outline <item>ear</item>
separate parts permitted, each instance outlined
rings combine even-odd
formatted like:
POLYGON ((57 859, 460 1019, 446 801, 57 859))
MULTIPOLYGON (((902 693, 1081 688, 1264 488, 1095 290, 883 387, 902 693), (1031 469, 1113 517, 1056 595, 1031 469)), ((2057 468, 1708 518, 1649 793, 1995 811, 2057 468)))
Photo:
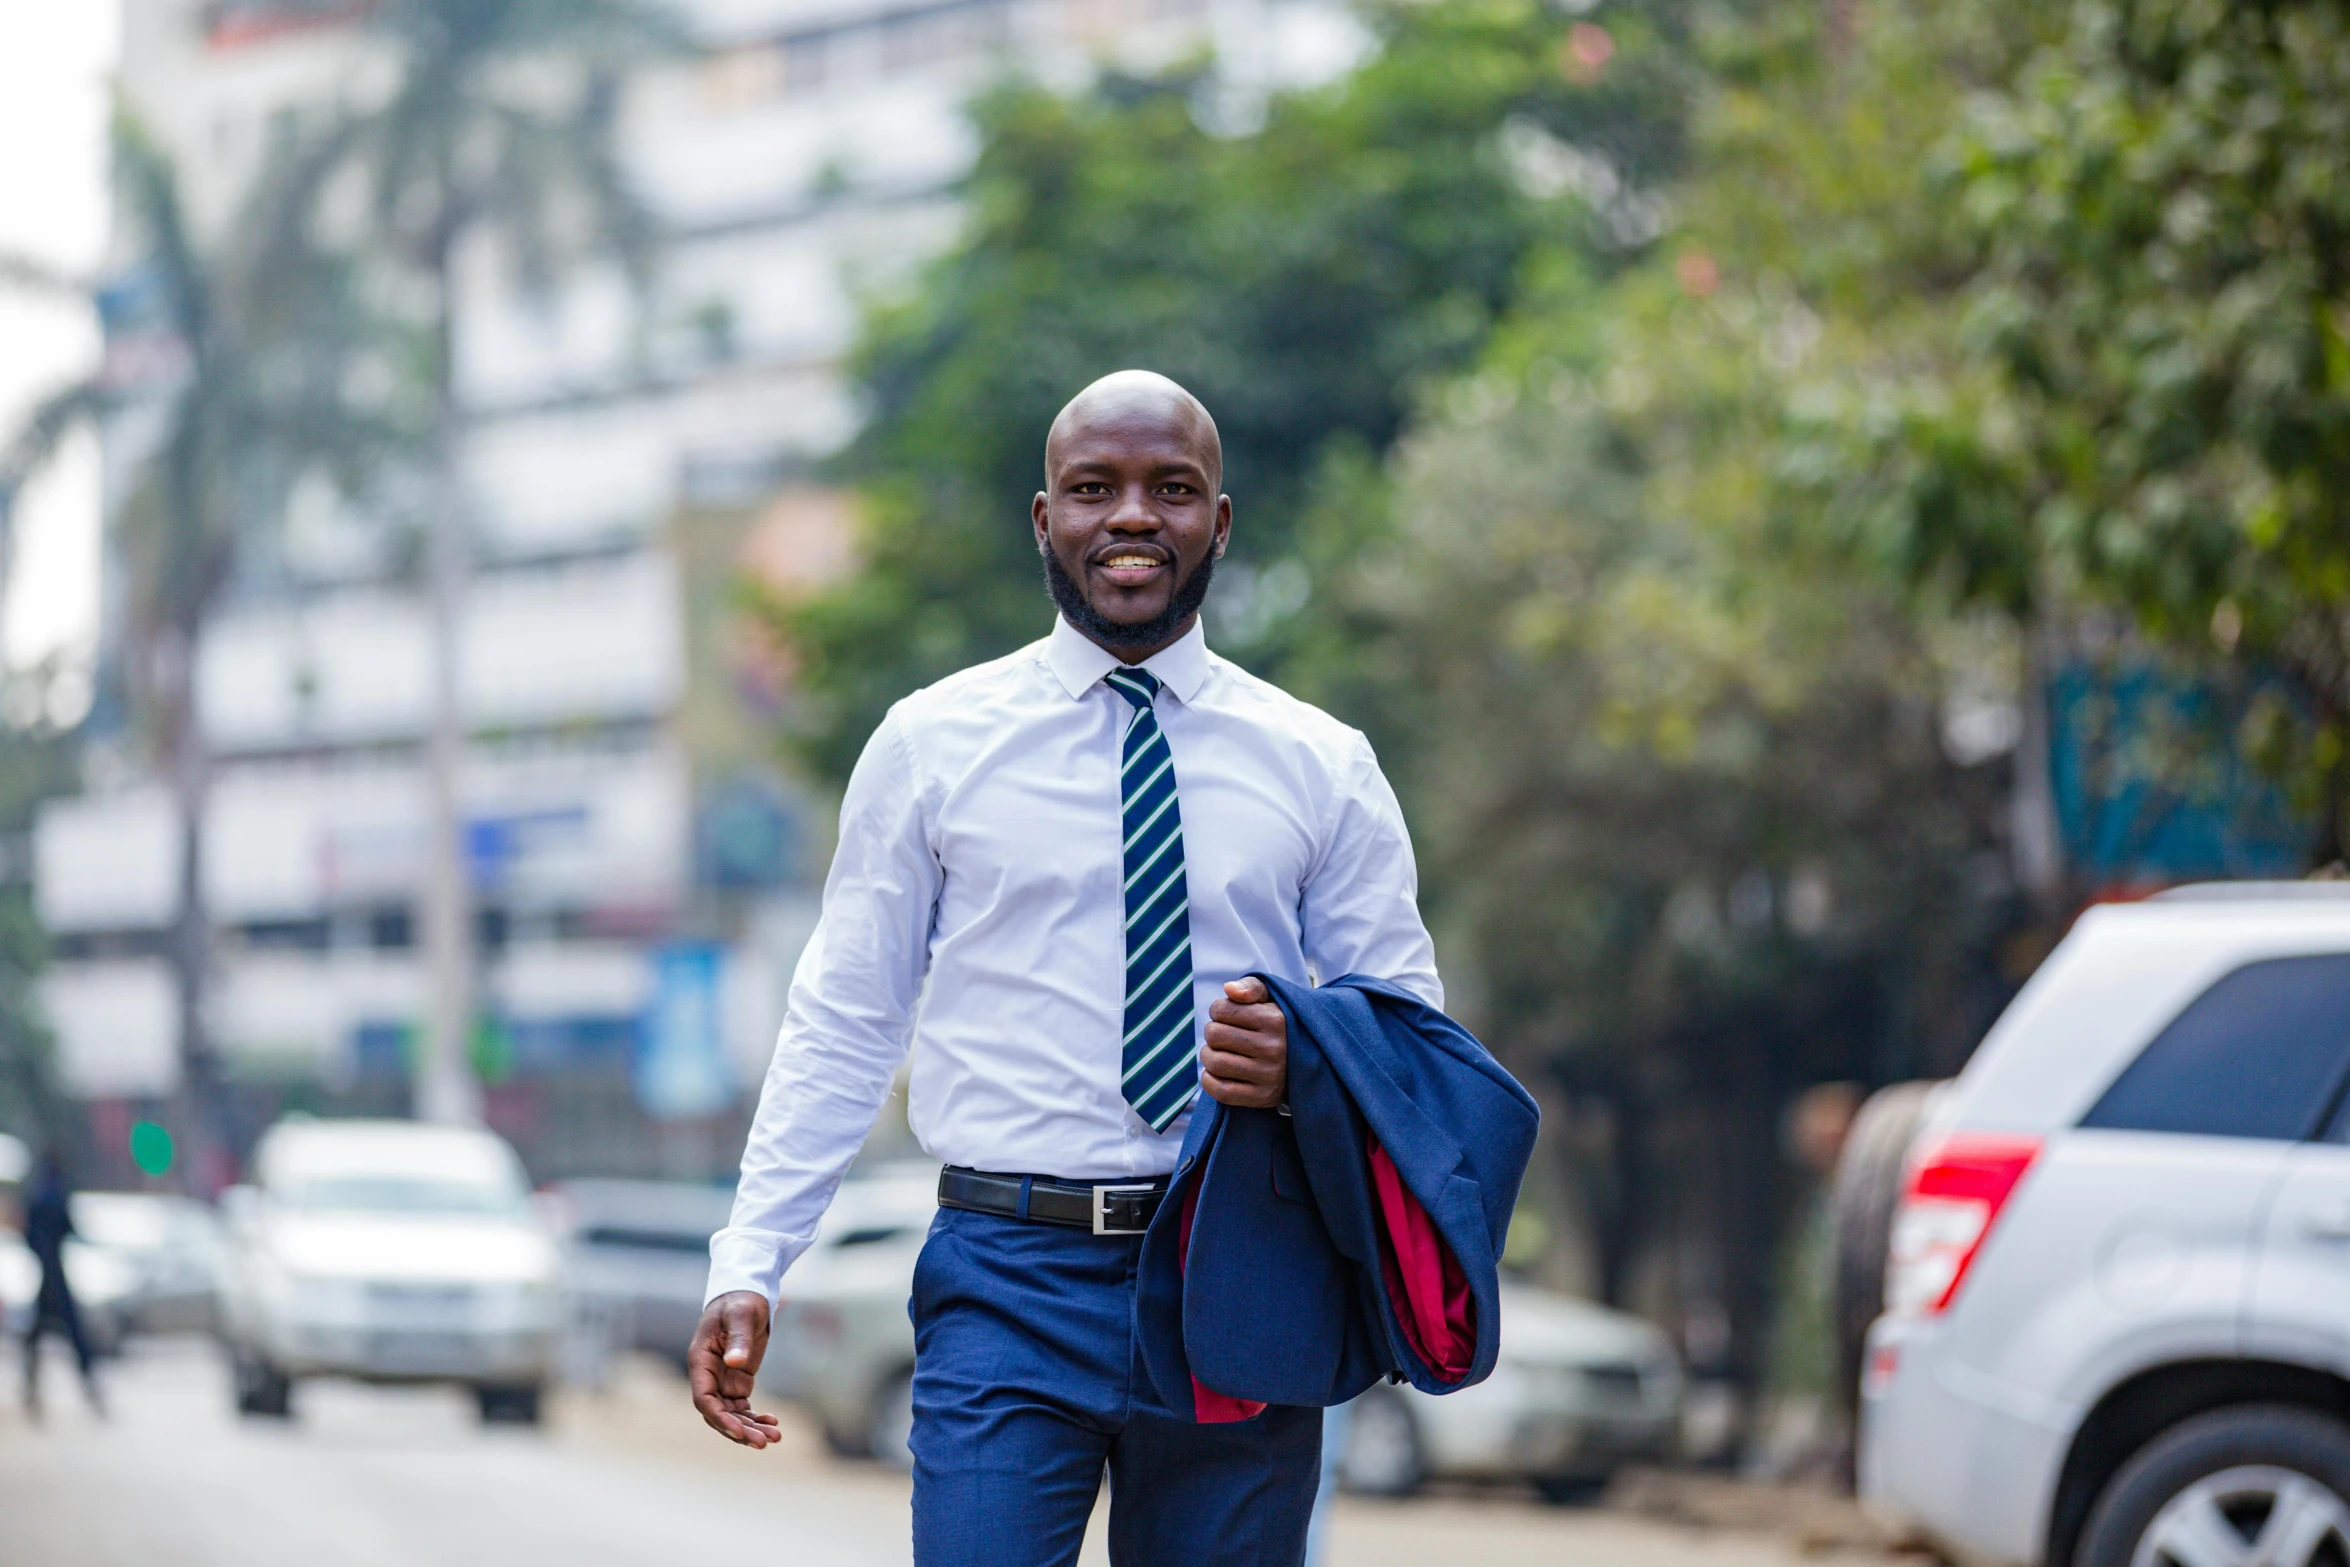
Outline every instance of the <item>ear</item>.
POLYGON ((1232 502, 1229 496, 1220 494, 1217 500, 1216 515, 1211 558, 1219 560, 1223 557, 1228 546, 1233 514, 1232 502))
POLYGON ((1049 548, 1049 514, 1048 497, 1045 492, 1039 490, 1032 499, 1032 528, 1039 553, 1043 555, 1049 548))

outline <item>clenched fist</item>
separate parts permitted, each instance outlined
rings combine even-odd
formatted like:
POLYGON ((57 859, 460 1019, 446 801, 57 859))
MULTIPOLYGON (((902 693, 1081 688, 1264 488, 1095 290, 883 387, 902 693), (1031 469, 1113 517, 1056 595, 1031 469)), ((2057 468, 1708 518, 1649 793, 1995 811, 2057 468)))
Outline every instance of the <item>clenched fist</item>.
POLYGON ((1277 1108, 1287 1097, 1286 1021, 1262 980, 1251 977, 1225 984, 1225 998, 1211 1004, 1202 1053, 1203 1085, 1209 1094, 1228 1106, 1247 1108, 1277 1108))

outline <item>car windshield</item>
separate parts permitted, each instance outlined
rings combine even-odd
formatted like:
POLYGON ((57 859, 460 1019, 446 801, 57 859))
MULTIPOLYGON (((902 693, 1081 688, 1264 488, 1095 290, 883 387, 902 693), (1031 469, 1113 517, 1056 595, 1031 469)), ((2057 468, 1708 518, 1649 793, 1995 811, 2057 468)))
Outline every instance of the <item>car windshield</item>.
POLYGON ((289 1182, 280 1195, 289 1206, 310 1211, 332 1210, 408 1214, 451 1214, 512 1216, 522 1210, 525 1200, 521 1192, 503 1185, 410 1174, 353 1174, 316 1177, 289 1182))

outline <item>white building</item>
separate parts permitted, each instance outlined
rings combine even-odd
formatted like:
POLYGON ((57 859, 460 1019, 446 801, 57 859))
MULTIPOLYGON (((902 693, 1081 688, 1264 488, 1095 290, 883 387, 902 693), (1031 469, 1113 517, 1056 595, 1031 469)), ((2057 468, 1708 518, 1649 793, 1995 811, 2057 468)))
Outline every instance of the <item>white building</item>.
MULTIPOLYGON (((1363 48, 1363 34, 1330 0, 678 0, 700 49, 644 68, 627 84, 619 131, 624 163, 667 234, 657 280, 643 299, 608 267, 575 272, 552 298, 518 297, 487 245, 463 258, 458 347, 477 571, 463 621, 462 686, 474 753, 462 787, 488 941, 484 992, 515 1082, 634 1072, 638 1095, 677 1113, 711 1112, 762 1068, 789 966, 810 920, 809 867, 773 853, 778 835, 820 842, 746 737, 731 746, 687 714, 727 673, 710 580, 739 558, 814 582, 847 564, 846 508, 798 477, 850 435, 856 418, 838 369, 865 294, 897 285, 956 231, 955 184, 975 150, 961 105, 1008 67, 1073 86, 1105 59, 1146 66, 1215 46, 1236 115, 1269 86, 1333 75, 1363 48)), ((423 980, 409 907, 418 891, 429 670, 422 602, 399 578, 379 533, 345 515, 324 485, 294 506, 280 570, 216 620, 198 655, 201 722, 219 769, 204 830, 210 908, 221 929, 213 1028, 240 1076, 344 1091, 398 1075, 402 1039, 420 1016, 423 980)), ((46 809, 36 833, 37 908, 61 949, 45 984, 67 1083, 91 1098, 141 1100, 169 1092, 175 1073, 169 989, 158 941, 174 910, 172 803, 157 782, 96 767, 89 792, 46 809)), ((280 112, 381 84, 356 0, 125 0, 123 95, 178 162, 200 233, 226 222, 280 112)))

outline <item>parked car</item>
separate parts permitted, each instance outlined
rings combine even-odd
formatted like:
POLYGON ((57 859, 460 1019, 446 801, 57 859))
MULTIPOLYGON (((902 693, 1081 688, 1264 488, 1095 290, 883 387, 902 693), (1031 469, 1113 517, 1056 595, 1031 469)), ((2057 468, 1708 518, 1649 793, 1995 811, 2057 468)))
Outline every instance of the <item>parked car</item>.
POLYGON ((486 1131, 387 1121, 294 1121, 281 1122, 264 1136, 254 1156, 255 1183, 225 1197, 232 1251, 223 1294, 223 1336, 234 1366, 238 1408, 249 1414, 284 1416, 295 1380, 337 1374, 374 1381, 457 1381, 475 1389, 483 1419, 536 1422, 552 1370, 560 1312, 558 1249, 530 1196, 519 1160, 504 1142, 486 1131))
POLYGON ((217 1216, 209 1206, 178 1194, 95 1192, 76 1192, 70 1200, 74 1226, 84 1245, 119 1259, 134 1279, 121 1307, 125 1330, 132 1332, 208 1332, 214 1329, 220 1274, 222 1240, 217 1216))
POLYGON ((563 1181, 551 1189, 564 1214, 567 1275, 580 1318, 604 1325, 615 1347, 652 1351, 682 1364, 700 1313, 709 1272, 709 1240, 729 1219, 732 1189, 697 1183, 595 1178, 563 1181))
POLYGON ((1859 1463, 1864 1496, 1914 1520, 1962 1560, 2061 1567, 2302 1567, 2350 1560, 2350 976, 2350 889, 2322 883, 2191 888, 2085 914, 1995 1026, 1961 1076, 1924 1102, 1891 1232, 1882 1315, 1870 1330, 1864 1361, 1859 1463))
POLYGON ((1671 1452, 1679 1431, 1683 1380, 1678 1360, 1663 1332, 1637 1317, 1554 1292, 1505 1281, 1500 1296, 1501 1354, 1492 1375, 1479 1384, 1437 1397, 1404 1385, 1377 1384, 1355 1402, 1338 1471, 1341 1483, 1354 1492, 1402 1496, 1437 1478, 1530 1480, 1549 1500, 1568 1501, 1596 1495, 1616 1469, 1629 1462, 1661 1460, 1671 1452))
POLYGON ((832 1448, 845 1456, 866 1456, 908 1468, 914 1338, 907 1310, 915 1261, 936 1212, 937 1164, 911 1161, 882 1165, 843 1182, 809 1250, 787 1273, 759 1382, 776 1397, 802 1403, 813 1413, 832 1448))

